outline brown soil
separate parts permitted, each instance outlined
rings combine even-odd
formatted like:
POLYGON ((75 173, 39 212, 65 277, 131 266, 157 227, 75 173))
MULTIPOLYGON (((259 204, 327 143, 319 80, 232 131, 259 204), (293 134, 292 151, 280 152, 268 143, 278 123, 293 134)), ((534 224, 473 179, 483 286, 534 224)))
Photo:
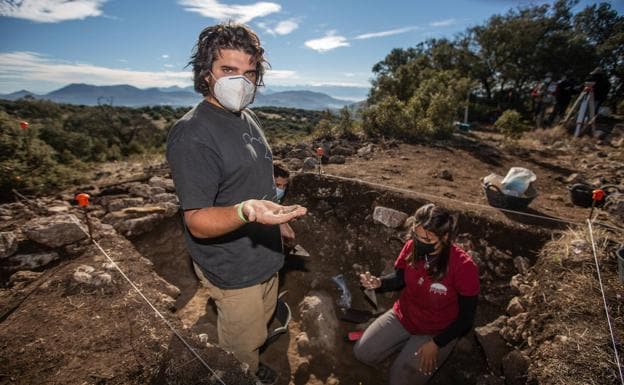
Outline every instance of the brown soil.
MULTIPOLYGON (((310 258, 289 257, 280 278, 294 317, 288 333, 269 346, 262 359, 281 372, 279 384, 371 384, 385 383, 388 361, 379 368, 368 368, 353 360, 350 343, 341 341, 346 332, 366 326, 339 321, 334 344, 303 355, 296 339, 308 326, 299 316, 298 302, 312 291, 328 293, 334 301, 340 294, 330 278, 343 272, 353 293, 353 308, 371 309, 358 292, 352 265, 357 262, 379 273, 394 259, 402 243, 401 232, 374 225, 370 216, 375 205, 383 205, 410 213, 425 201, 435 201, 460 215, 460 226, 466 242, 482 257, 481 273, 484 286, 476 323, 483 326, 505 313, 506 304, 515 294, 507 286, 516 271, 512 265, 490 266, 486 250, 494 249, 507 260, 522 255, 537 266, 526 279, 535 283, 528 297, 530 318, 536 320, 528 329, 533 342, 519 337, 515 347, 525 350, 533 361, 528 377, 541 384, 615 383, 616 377, 601 300, 588 249, 580 261, 569 259, 570 253, 554 257, 569 245, 570 232, 563 223, 501 212, 488 206, 479 179, 493 172, 503 175, 513 166, 527 167, 536 173, 539 194, 525 212, 582 224, 590 211, 570 204, 567 188, 569 176, 578 172, 584 180, 623 183, 624 154, 620 137, 613 138, 612 144, 599 145, 592 139, 574 140, 542 131, 510 145, 491 133, 470 133, 457 136, 453 141, 415 145, 393 142, 377 142, 370 157, 349 156, 345 165, 323 165, 324 177, 304 173, 296 177, 287 201, 305 204, 311 213, 294 224, 299 243, 310 253, 310 258), (453 177, 441 178, 443 169, 453 177), (593 363, 591 357, 599 357, 600 364, 593 363), (353 177, 370 183, 356 183, 353 177), (583 348, 595 355, 585 355, 583 348)), ((15 283, 0 289, 1 308, 15 307, 0 323, 0 384, 183 384, 216 383, 124 281, 116 272, 111 287, 88 290, 73 283, 71 276, 77 265, 103 263, 100 252, 87 243, 64 251, 63 260, 37 278, 23 284, 15 283)), ((227 385, 252 383, 235 360, 220 349, 200 343, 196 334, 207 333, 209 342, 216 344, 215 314, 192 274, 180 235, 180 222, 171 218, 151 232, 132 239, 132 244, 122 237, 102 239, 103 247, 122 261, 122 265, 171 322, 212 365, 227 385), (157 274, 182 290, 175 301, 163 294, 170 290, 157 274), (140 255, 150 258, 154 266, 147 265, 140 255)), ((473 335, 465 337, 451 358, 432 380, 433 384, 477 384, 491 370, 473 335)), ((604 265, 608 296, 620 341, 624 327, 622 308, 623 286, 616 279, 611 254, 616 244, 623 241, 621 230, 600 233, 600 260, 604 265)), ((388 309, 395 297, 391 295, 381 297, 381 306, 388 309)), ((599 211, 599 219, 609 222, 610 218, 599 211)))

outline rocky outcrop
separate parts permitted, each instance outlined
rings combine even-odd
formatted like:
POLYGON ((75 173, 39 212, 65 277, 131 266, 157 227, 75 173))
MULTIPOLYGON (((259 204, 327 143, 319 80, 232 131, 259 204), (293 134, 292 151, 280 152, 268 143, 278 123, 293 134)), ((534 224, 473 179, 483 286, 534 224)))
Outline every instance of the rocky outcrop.
POLYGON ((86 229, 81 227, 77 224, 78 220, 72 213, 68 215, 57 215, 50 217, 40 217, 32 220, 23 226, 22 230, 25 235, 30 239, 45 246, 54 248, 69 244, 83 239, 87 237, 85 233, 86 229))

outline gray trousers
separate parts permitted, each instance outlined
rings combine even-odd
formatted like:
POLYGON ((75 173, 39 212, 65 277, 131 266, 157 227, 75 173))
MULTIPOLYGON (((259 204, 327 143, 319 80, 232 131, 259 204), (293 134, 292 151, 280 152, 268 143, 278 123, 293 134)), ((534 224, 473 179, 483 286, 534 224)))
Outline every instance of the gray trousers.
MULTIPOLYGON (((411 335, 402 325, 391 308, 371 324, 354 346, 355 357, 360 361, 369 365, 377 364, 395 352, 400 352, 390 368, 389 385, 419 385, 424 384, 430 379, 431 375, 425 375, 419 371, 420 360, 415 354, 421 345, 431 340, 432 336, 424 335, 411 335)), ((438 368, 442 365, 454 347, 457 340, 454 340, 438 351, 438 368)))

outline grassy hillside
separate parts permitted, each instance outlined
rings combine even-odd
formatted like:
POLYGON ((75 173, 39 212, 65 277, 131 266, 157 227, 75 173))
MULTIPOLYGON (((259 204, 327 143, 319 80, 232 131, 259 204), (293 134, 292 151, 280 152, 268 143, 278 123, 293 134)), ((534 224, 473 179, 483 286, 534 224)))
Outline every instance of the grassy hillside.
MULTIPOLYGON (((0 100, 0 169, 2 176, 0 183, 0 201, 12 200, 13 188, 24 194, 49 193, 72 184, 84 182, 88 176, 89 165, 100 162, 122 160, 135 155, 164 153, 167 133, 172 124, 187 112, 190 108, 154 107, 137 108, 102 106, 80 106, 55 103, 48 101, 22 99, 15 101, 0 100), (28 122, 28 128, 20 128, 20 122, 28 122)), ((264 125, 267 137, 273 143, 301 140, 312 132, 323 116, 322 112, 283 108, 263 107, 255 110, 264 125)))

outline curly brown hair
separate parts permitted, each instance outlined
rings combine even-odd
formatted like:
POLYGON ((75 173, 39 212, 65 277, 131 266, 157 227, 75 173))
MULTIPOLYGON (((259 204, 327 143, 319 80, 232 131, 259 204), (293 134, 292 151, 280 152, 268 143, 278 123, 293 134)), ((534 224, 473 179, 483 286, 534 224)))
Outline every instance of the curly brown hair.
POLYGON ((264 49, 261 45, 258 36, 246 25, 230 22, 206 27, 200 34, 198 40, 194 48, 188 65, 193 67, 194 90, 206 97, 211 94, 208 84, 204 78, 209 75, 214 61, 218 58, 220 49, 232 49, 239 50, 251 55, 256 64, 256 86, 263 86, 263 76, 269 64, 264 57, 264 49))

